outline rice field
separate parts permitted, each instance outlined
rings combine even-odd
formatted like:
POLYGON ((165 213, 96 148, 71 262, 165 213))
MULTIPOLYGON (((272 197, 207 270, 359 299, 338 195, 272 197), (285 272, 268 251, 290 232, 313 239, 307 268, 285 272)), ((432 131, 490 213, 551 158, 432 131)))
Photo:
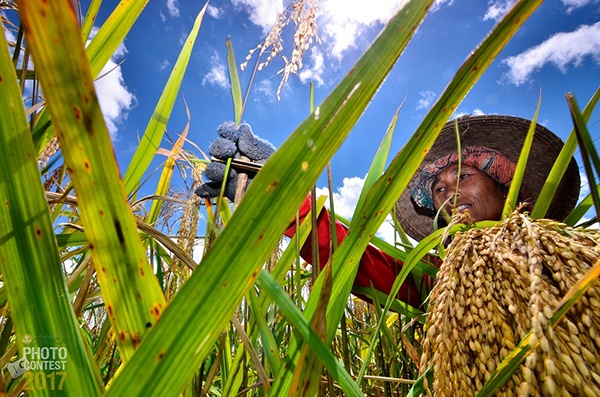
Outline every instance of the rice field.
MULTIPOLYGON (((186 144, 186 131, 171 147, 152 196, 138 197, 158 148, 165 146, 165 129, 207 7, 199 12, 154 112, 165 117, 150 119, 128 167, 120 170, 114 158, 113 147, 92 84, 144 8, 146 0, 122 0, 87 47, 83 47, 101 1, 93 0, 81 25, 70 0, 35 1, 0 2, 6 12, 18 12, 22 25, 14 27, 19 42, 10 43, 0 34, 0 45, 10 50, 0 52, 0 210, 0 315, 1 395, 132 396, 394 396, 419 395, 437 381, 433 365, 423 353, 429 327, 427 313, 374 290, 352 290, 359 258, 410 180, 422 158, 465 95, 542 0, 520 0, 472 52, 402 150, 382 173, 388 157, 381 151, 374 159, 362 193, 370 198, 359 203, 348 235, 335 251, 324 271, 317 272, 299 258, 299 249, 310 236, 313 216, 306 216, 293 240, 281 239, 303 200, 358 120, 427 13, 434 0, 411 0, 386 26, 349 73, 319 106, 319 117, 307 117, 273 155, 250 184, 242 200, 202 200, 193 193, 207 164, 199 152, 186 144), (25 81, 44 96, 26 109, 22 97, 25 81), (184 193, 172 187, 177 169, 191 189, 184 193), (30 55, 35 63, 35 72, 18 60, 30 55), (199 246, 204 251, 200 262, 192 257, 199 246), (206 228, 198 226, 200 213, 208 219, 206 228), (356 298, 352 292, 368 296, 374 304, 356 298), (314 141, 315 152, 306 145, 307 139, 314 141)), ((444 255, 438 249, 443 236, 463 229, 457 226, 436 232, 413 247, 400 229, 396 246, 375 239, 371 242, 405 263, 395 287, 408 277, 425 273, 435 277, 438 271, 424 260, 444 255)), ((561 177, 577 145, 588 162, 588 179, 592 181, 600 166, 585 124, 600 97, 598 90, 582 110, 569 98, 575 128, 556 164, 555 178, 561 177)), ((303 50, 315 40, 313 21, 317 0, 297 0, 289 19, 300 21, 298 48, 286 68, 282 82, 302 67, 303 50)), ((516 338, 506 360, 482 382, 480 395, 493 395, 532 353, 528 340, 516 338)), ((567 299, 549 318, 560 318, 570 306, 577 306, 598 275, 598 266, 590 266, 583 278, 591 282, 574 284, 567 299)), ((258 69, 267 63, 277 41, 277 28, 241 65, 258 69)), ((238 78, 239 66, 232 59, 229 68, 236 122, 241 122, 245 100, 238 78)), ((571 227, 600 206, 596 188, 565 221, 571 227)), ((542 218, 555 192, 550 179, 532 211, 532 218, 542 218)), ((323 209, 325 198, 318 198, 314 210, 323 209)), ((597 297, 587 301, 597 312, 597 297)), ((387 140, 393 133, 395 120, 391 120, 387 140)))

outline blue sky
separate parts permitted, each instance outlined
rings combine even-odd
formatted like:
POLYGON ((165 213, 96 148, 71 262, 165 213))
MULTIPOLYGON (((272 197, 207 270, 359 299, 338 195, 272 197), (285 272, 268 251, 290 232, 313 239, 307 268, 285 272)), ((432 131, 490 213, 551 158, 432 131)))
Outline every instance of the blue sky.
MULTIPOLYGON (((542 101, 539 121, 564 139, 572 126, 564 94, 573 91, 582 108, 600 84, 600 5, 598 0, 546 0, 505 48, 458 108, 457 114, 502 114, 532 118, 541 89, 542 101)), ((405 103, 400 113, 391 154, 401 149, 470 52, 474 50, 514 1, 510 0, 438 0, 350 136, 332 161, 333 182, 337 191, 336 210, 349 217, 364 177, 393 114, 406 97, 405 103)), ((304 55, 303 68, 289 79, 278 100, 275 94, 282 77, 276 73, 285 65, 276 57, 255 76, 244 118, 258 135, 279 146, 309 113, 309 81, 315 82, 316 105, 325 98, 369 45, 391 15, 404 4, 405 0, 320 0, 316 22, 321 42, 313 45, 304 55)), ((97 83, 98 94, 114 141, 117 158, 123 171, 129 163, 138 138, 143 132, 189 31, 204 2, 184 0, 154 0, 149 2, 107 69, 113 70, 97 83)), ((238 65, 244 60, 249 51, 262 41, 290 0, 213 0, 208 6, 173 115, 167 127, 170 136, 175 137, 184 129, 187 119, 182 97, 186 100, 191 112, 190 139, 206 151, 220 123, 234 117, 226 66, 226 38, 231 37, 238 65)), ((113 0, 103 2, 96 24, 100 25, 119 2, 113 0)), ((283 53, 290 58, 293 46, 291 25, 284 29, 283 53)), ((590 131, 595 138, 600 136, 600 110, 591 117, 590 131)), ((240 75, 243 91, 247 89, 255 57, 240 75)), ((318 186, 325 186, 327 180, 322 176, 318 186)), ((84 14, 89 1, 81 1, 84 14)))

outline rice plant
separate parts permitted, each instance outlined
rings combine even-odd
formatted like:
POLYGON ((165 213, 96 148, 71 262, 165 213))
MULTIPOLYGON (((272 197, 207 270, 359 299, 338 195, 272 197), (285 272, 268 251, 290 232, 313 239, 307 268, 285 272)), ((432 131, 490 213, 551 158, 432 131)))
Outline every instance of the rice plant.
MULTIPOLYGON (((165 129, 207 7, 199 12, 161 97, 122 178, 113 155, 113 148, 92 83, 145 7, 146 0, 122 0, 86 48, 83 39, 87 38, 101 2, 93 0, 81 26, 71 0, 0 2, 7 12, 19 12, 16 43, 10 43, 0 34, 0 61, 0 198, 1 334, 2 373, 0 391, 6 395, 138 396, 196 396, 369 395, 386 396, 420 394, 432 371, 420 375, 422 346, 426 333, 426 313, 393 299, 404 278, 437 272, 423 257, 436 256, 442 229, 413 247, 405 242, 394 246, 372 237, 414 174, 425 153, 469 90, 542 0, 520 0, 466 60, 404 148, 383 172, 387 157, 385 139, 373 164, 348 234, 318 277, 300 260, 298 250, 309 237, 312 224, 310 215, 299 226, 294 239, 281 241, 303 199, 346 138, 425 17, 434 0, 412 0, 392 18, 352 70, 319 106, 319 118, 309 114, 263 167, 235 206, 225 199, 201 200, 193 193, 207 163, 200 150, 187 144, 187 127, 166 150, 165 129), (390 296, 369 289, 353 290, 373 300, 371 305, 351 295, 358 259, 370 242, 406 263, 390 296), (167 155, 152 195, 140 197, 141 186, 151 184, 149 165, 155 157, 167 155), (173 176, 177 169, 188 190, 174 194, 173 176), (25 81, 33 86, 34 99, 25 105, 22 96, 25 81), (201 210, 208 218, 206 230, 199 230, 198 219, 201 210), (198 244, 205 250, 199 263, 191 257, 198 244), (30 55, 36 70, 28 69, 30 55)), ((591 159, 589 173, 598 172, 597 156, 584 125, 598 100, 598 92, 582 112, 572 104, 576 129, 563 157, 569 160, 579 137, 591 159)), ((239 86, 237 65, 230 49, 229 69, 235 108, 231 119, 240 122, 246 100, 239 86)), ((598 201, 594 193, 566 221, 573 225, 598 201)), ((299 1, 292 18, 311 17, 316 0, 299 1)), ((302 50, 297 51, 284 73, 284 81, 301 66, 302 50)), ((551 182, 535 210, 540 218, 554 193, 551 182)), ((560 178, 568 161, 558 162, 553 178, 560 178)), ((322 210, 325 199, 316 198, 315 212, 322 210)), ((392 136, 396 119, 392 119, 386 139, 392 136)), ((502 386, 499 375, 489 389, 502 386)), ((310 22, 299 29, 314 33, 310 22)), ((258 58, 256 69, 270 60, 258 58)))

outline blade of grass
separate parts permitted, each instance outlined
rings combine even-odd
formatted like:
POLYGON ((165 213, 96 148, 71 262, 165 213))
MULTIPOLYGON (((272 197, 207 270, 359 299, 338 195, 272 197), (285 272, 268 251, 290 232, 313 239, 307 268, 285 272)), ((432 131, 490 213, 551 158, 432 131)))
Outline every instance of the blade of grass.
POLYGON ((81 31, 82 37, 84 42, 86 42, 88 38, 98 14, 99 9, 102 2, 102 0, 92 0, 90 4, 86 13, 81 31))
POLYGON ((349 396, 364 396, 354 381, 344 368, 342 363, 335 357, 323 342, 313 328, 308 323, 305 318, 296 306, 283 291, 279 288, 279 284, 265 270, 261 270, 258 277, 258 282, 267 294, 268 293, 282 311, 286 319, 311 347, 313 352, 319 357, 320 361, 339 384, 343 391, 349 396))
MULTIPOLYGON (((250 340, 244 329, 244 328, 236 316, 232 316, 231 321, 235 328, 238 333, 239 337, 242 341, 244 347, 246 351, 250 356, 254 364, 260 380, 263 386, 264 390, 267 394, 270 388, 270 384, 263 367, 260 359, 257 353, 254 348, 253 344, 250 340)), ((240 388, 236 388, 235 390, 240 388)))
MULTIPOLYGON (((378 322, 376 330, 369 346, 374 346, 380 330, 383 325, 383 318, 392 306, 396 296, 405 280, 417 263, 433 249, 439 245, 441 240, 447 235, 451 235, 459 231, 463 231, 471 227, 470 226, 459 224, 450 227, 437 230, 419 242, 415 248, 410 252, 405 261, 400 272, 396 278, 392 287, 390 293, 387 297, 383 312, 384 314, 378 322)), ((372 348, 370 348, 364 361, 357 378, 357 382, 360 386, 372 353, 372 348)), ((407 314, 419 314, 407 304, 401 304, 401 312, 407 314)), ((479 224, 493 224, 496 222, 481 222, 479 224)))
MULTIPOLYGON (((387 254, 400 262, 405 263, 407 257, 410 252, 403 251, 397 248, 378 237, 374 235, 369 242, 378 248, 383 252, 387 254)), ((416 264, 414 268, 425 274, 426 274, 432 277, 435 277, 438 271, 437 267, 431 265, 430 263, 421 261, 416 264)), ((347 226, 349 226, 351 222, 340 215, 336 215, 336 220, 347 226)))
POLYGON ((406 397, 412 397, 421 396, 426 393, 426 388, 424 385, 425 378, 427 380, 428 384, 432 385, 433 381, 433 367, 429 367, 424 374, 419 377, 413 385, 406 397))
MULTIPOLYGON (((363 211, 354 216, 349 233, 334 256, 334 267, 338 260, 340 272, 334 274, 334 280, 346 283, 344 291, 334 289, 333 296, 346 296, 357 268, 346 264, 357 262, 355 258, 360 257, 365 245, 364 240, 373 235, 410 180, 428 149, 432 145, 445 122, 463 98, 494 58, 527 18, 542 1, 519 1, 515 6, 494 29, 481 45, 469 57, 406 145, 394 159, 383 176, 370 189, 363 211)), ((341 303, 335 312, 339 313, 341 303)))
MULTIPOLYGON (((564 221, 564 223, 570 226, 573 226, 582 219, 583 216, 588 212, 590 208, 594 205, 592 195, 588 194, 577 206, 568 216, 564 221)), ((598 195, 600 195, 600 185, 595 186, 597 187, 592 187, 592 189, 596 189, 598 195)))
POLYGON ((138 235, 134 218, 128 205, 108 132, 95 94, 92 76, 81 37, 77 20, 68 0, 48 2, 19 1, 19 7, 23 23, 26 28, 30 46, 53 122, 57 130, 66 166, 76 191, 81 213, 81 218, 90 247, 105 305, 119 345, 121 359, 127 361, 145 334, 157 321, 165 305, 164 297, 147 261, 146 253, 138 235))
MULTIPOLYGON (((323 363, 320 362, 317 354, 314 350, 314 347, 307 343, 304 343, 301 348, 300 357, 295 366, 293 373, 292 383, 288 395, 301 396, 313 396, 317 394, 320 389, 320 382, 323 370, 323 363)), ((324 282, 324 286, 320 291, 318 306, 310 324, 312 329, 316 332, 320 340, 324 341, 326 337, 326 309, 331 297, 331 266, 326 266, 323 270, 324 282)))
MULTIPOLYGON (((395 312, 402 314, 408 318, 418 318, 421 323, 425 322, 424 318, 422 319, 418 317, 424 315, 424 312, 410 305, 395 298, 394 297, 391 301, 389 309, 395 312)), ((389 295, 375 289, 367 287, 352 287, 352 294, 358 294, 363 295, 373 301, 377 300, 380 302, 385 302, 389 299, 389 295)))
POLYGON ((175 297, 134 357, 115 378, 108 393, 115 395, 151 394, 164 396, 176 395, 185 388, 237 306, 258 275, 260 266, 267 260, 283 232, 289 225, 307 192, 316 181, 327 163, 343 142, 399 56, 420 21, 430 3, 414 0, 392 20, 347 76, 333 91, 316 112, 308 117, 271 157, 251 183, 245 196, 227 226, 213 243, 200 265, 175 297))
MULTIPOLYGON (((515 5, 496 26, 483 42, 467 59, 409 141, 391 163, 386 172, 370 189, 362 211, 354 216, 349 232, 340 246, 333 256, 333 298, 328 315, 328 342, 333 338, 358 267, 359 259, 369 241, 383 221, 408 183, 445 123, 461 101, 504 46, 536 8, 541 4, 541 0, 521 0, 515 5)), ((316 308, 311 293, 305 313, 310 319, 316 308)), ((286 380, 285 385, 278 389, 273 384, 273 389, 285 394, 290 380, 286 380)), ((322 286, 318 279, 312 290, 317 291, 322 286)), ((289 349, 293 353, 293 344, 289 349)), ((390 299, 395 295, 391 294, 390 299)))
POLYGON ((532 146, 534 135, 536 130, 537 120, 541 103, 541 90, 540 93, 533 117, 530 124, 527 134, 522 146, 520 154, 510 186, 504 205, 502 215, 502 219, 508 217, 513 211, 517 203, 523 177, 526 167, 531 146, 532 146))
MULTIPOLYGON (((334 253, 332 258, 333 284, 332 299, 328 307, 327 324, 327 337, 326 342, 330 343, 335 333, 346 303, 358 266, 360 257, 363 253, 366 245, 381 223, 380 221, 372 232, 367 231, 363 233, 361 226, 355 230, 362 230, 354 234, 354 238, 347 239, 353 232, 352 225, 347 236, 340 246, 334 253), (329 313, 330 310, 335 313, 329 313)), ((402 25, 397 32, 398 40, 403 46, 407 44, 416 28, 424 18, 431 3, 423 1, 421 2, 410 2, 395 16, 399 19, 405 18, 402 25)), ((308 319, 312 319, 318 305, 317 298, 323 285, 323 278, 319 277, 313 287, 313 291, 310 296, 305 313, 308 319)), ((271 396, 287 395, 292 381, 288 373, 280 373, 273 386, 271 396)), ((382 180, 381 176, 369 191, 361 212, 353 218, 353 224, 358 223, 357 216, 361 218, 365 208, 372 208, 370 194, 382 180)), ((297 353, 295 339, 293 339, 290 348, 290 358, 296 365, 297 353)), ((393 202, 387 210, 376 211, 378 216, 383 215, 382 220, 391 209, 393 202)), ((418 150, 409 152, 409 156, 417 156, 423 151, 418 150)), ((384 176, 386 185, 393 180, 393 176, 388 178, 386 172, 384 176)), ((378 37, 378 41, 385 34, 386 30, 378 37)), ((375 226, 372 221, 370 227, 375 226)), ((442 128, 440 124, 438 131, 442 128)), ((389 24, 385 28, 390 28, 389 24)), ((406 166, 409 171, 410 166, 406 166)))
MULTIPOLYGON (((243 343, 239 342, 235 349, 235 355, 232 361, 228 363, 227 371, 221 371, 221 382, 223 383, 222 390, 223 395, 228 396, 235 395, 235 391, 239 390, 243 380, 242 362, 246 354, 243 347, 243 343)), ((233 351, 229 347, 226 351, 233 351)))
MULTIPOLYGON (((86 49, 90 62, 93 78, 97 77, 123 40, 142 11, 149 0, 122 0, 96 34, 94 38, 86 49)), ((36 122, 33 134, 34 144, 38 153, 40 153, 55 133, 55 129, 51 125, 49 112, 45 108, 36 122)))
MULTIPOLYGON (((155 195, 160 196, 164 196, 166 195, 171 182, 177 156, 183 149, 183 147, 188 135, 190 123, 190 113, 186 103, 186 113, 188 117, 188 122, 183 131, 173 146, 170 154, 166 161, 158 183, 155 195)), ((153 225, 158 218, 163 201, 161 200, 154 200, 149 211, 145 222, 151 225, 153 225)))
POLYGON ((391 120, 387 130, 370 167, 358 200, 356 205, 355 212, 359 211, 363 204, 368 191, 378 178, 383 174, 388 157, 394 132, 400 109, 401 109, 406 99, 399 106, 391 120))
POLYGON ((177 95, 191 55, 192 50, 200 28, 208 4, 207 2, 198 15, 182 49, 180 53, 153 113, 139 144, 125 173, 124 180, 126 192, 129 195, 135 190, 154 157, 156 152, 159 147, 177 95))
MULTIPOLYGON (((2 266, 2 293, 8 296, 11 317, 15 328, 15 341, 21 352, 21 357, 28 361, 35 360, 31 353, 25 354, 23 349, 66 348, 67 356, 62 394, 66 396, 102 396, 103 388, 99 372, 87 356, 63 276, 60 258, 38 168, 37 157, 26 118, 21 95, 14 68, 8 52, 4 49, 0 54, 0 102, 3 112, 0 122, 0 219, 0 262, 2 266), (37 340, 43 336, 64 340, 62 346, 47 345, 46 339, 37 340), (27 341, 27 335, 33 340, 27 341)), ((53 391, 47 388, 37 391, 36 395, 51 395, 53 391)), ((8 45, 4 36, 0 34, 0 48, 6 49, 8 45)), ((51 371, 43 371, 44 380, 51 371)))
MULTIPOLYGON (((531 218, 544 218, 558 187, 559 183, 565 172, 577 146, 577 138, 574 130, 572 130, 551 170, 545 183, 539 195, 531 214, 531 218)), ((586 105, 582 113, 585 121, 587 123, 596 105, 600 99, 600 86, 595 92, 586 105)), ((575 219, 570 216, 564 221, 571 226, 575 224, 580 218, 575 219)))
MULTIPOLYGON (((596 180, 594 173, 594 169, 599 176, 600 174, 600 160, 598 157, 598 153, 595 149, 584 119, 574 96, 572 93, 567 93, 566 96, 573 121, 575 131, 579 145, 584 166, 588 180, 592 183, 596 180)), ((596 189, 590 189, 590 192, 597 214, 600 213, 600 196, 596 189)))
POLYGON ((123 41, 147 4, 149 0, 121 0, 106 21, 103 23, 86 49, 91 67, 92 76, 97 77, 118 47, 123 41))
POLYGON ((238 72, 231 40, 228 36, 226 41, 227 53, 227 62, 230 80, 232 98, 233 100, 235 120, 236 125, 240 124, 242 120, 243 110, 243 102, 240 82, 238 72))

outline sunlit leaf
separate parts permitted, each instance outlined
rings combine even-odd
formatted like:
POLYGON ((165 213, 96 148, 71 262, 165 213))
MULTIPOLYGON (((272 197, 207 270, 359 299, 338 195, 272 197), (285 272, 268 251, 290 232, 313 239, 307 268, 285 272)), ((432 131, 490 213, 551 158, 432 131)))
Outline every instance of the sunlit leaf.
POLYGON ((186 40, 154 111, 150 120, 125 173, 124 178, 126 193, 131 194, 140 182, 143 176, 154 157, 156 152, 159 147, 161 142, 184 75, 189 61, 193 47, 199 31, 204 14, 209 3, 207 3, 197 16, 193 27, 186 40))
MULTIPOLYGON (((0 101, 3 111, 0 121, 0 209, 0 259, 3 285, 2 292, 8 296, 11 317, 14 322, 16 342, 21 353, 20 357, 27 361, 36 361, 36 351, 38 357, 42 348, 66 349, 63 396, 94 396, 102 394, 103 388, 98 371, 86 353, 63 277, 61 264, 37 163, 37 156, 31 137, 14 68, 8 52, 4 49, 0 54, 0 101), (49 342, 41 337, 51 337, 53 341, 60 339, 62 343, 49 342)), ((34 395, 52 395, 52 389, 37 390, 34 395)), ((0 49, 8 46, 4 35, 0 35, 0 49)), ((29 374, 41 374, 45 380, 50 371, 34 371, 29 374)))
POLYGON ((165 305, 165 301, 156 279, 153 274, 137 231, 135 220, 126 200, 125 193, 116 162, 111 141, 95 93, 92 76, 75 15, 68 0, 49 2, 23 1, 19 3, 22 20, 27 29, 29 47, 34 59, 53 123, 57 130, 65 163, 75 189, 81 213, 81 218, 89 244, 106 308, 119 344, 122 359, 127 361, 148 330, 156 323, 165 305))

